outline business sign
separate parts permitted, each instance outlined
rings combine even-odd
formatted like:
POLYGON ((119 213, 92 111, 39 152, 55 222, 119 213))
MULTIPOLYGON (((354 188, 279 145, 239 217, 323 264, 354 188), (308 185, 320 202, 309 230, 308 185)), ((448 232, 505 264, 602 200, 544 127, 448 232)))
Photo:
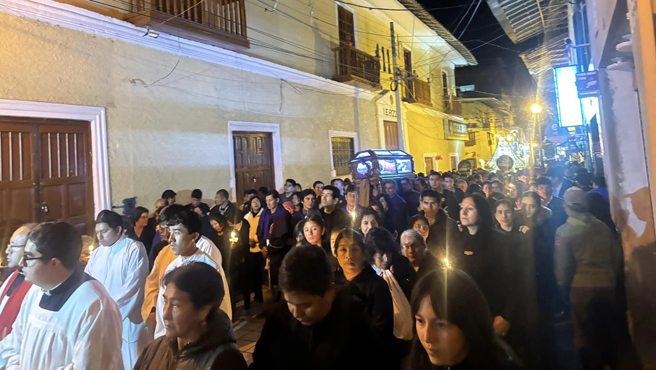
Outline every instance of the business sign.
POLYGON ((558 106, 558 113, 559 125, 562 127, 574 127, 583 125, 581 106, 576 83, 576 74, 577 76, 576 66, 567 66, 563 67, 554 68, 554 73, 556 89, 556 94, 558 106))
POLYGON ((467 128, 467 124, 454 121, 450 120, 446 120, 445 129, 445 140, 461 140, 465 141, 469 139, 467 128))
POLYGON ((576 85, 578 93, 579 98, 583 98, 588 97, 597 96, 599 92, 599 82, 598 71, 588 71, 590 72, 576 73, 576 85))

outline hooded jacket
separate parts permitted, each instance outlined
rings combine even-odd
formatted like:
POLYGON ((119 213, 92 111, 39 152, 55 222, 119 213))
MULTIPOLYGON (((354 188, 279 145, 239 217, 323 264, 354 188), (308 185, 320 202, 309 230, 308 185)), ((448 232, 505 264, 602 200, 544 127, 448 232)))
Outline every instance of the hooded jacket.
POLYGON ((619 249, 614 246, 615 241, 610 230, 604 223, 587 213, 583 213, 568 217, 567 223, 558 228, 556 235, 556 272, 558 279, 558 284, 565 289, 572 287, 597 288, 610 288, 615 286, 615 276, 619 268, 619 249))
POLYGON ((201 370, 244 370, 248 368, 243 356, 236 345, 230 319, 224 311, 218 310, 212 318, 208 320, 206 333, 196 342, 188 344, 180 349, 177 338, 173 339, 163 336, 157 339, 145 348, 134 367, 135 370, 190 370, 194 369, 201 370))

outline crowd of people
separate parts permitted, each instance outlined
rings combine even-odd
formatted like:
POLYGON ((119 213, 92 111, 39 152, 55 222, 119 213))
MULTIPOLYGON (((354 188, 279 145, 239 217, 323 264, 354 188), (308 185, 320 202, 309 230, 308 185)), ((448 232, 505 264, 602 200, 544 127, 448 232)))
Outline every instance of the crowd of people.
POLYGON ((264 188, 246 190, 241 201, 234 204, 225 188, 217 192, 212 206, 202 202, 203 194, 196 188, 188 205, 177 204, 174 190, 165 190, 153 213, 139 206, 127 218, 107 209, 96 215, 95 238, 82 237, 74 226, 61 222, 22 225, 13 235, 7 250, 8 267, 14 269, 2 285, 0 307, 0 368, 13 369, 356 369, 559 369, 555 323, 570 318, 583 369, 617 368, 617 342, 623 336, 622 253, 617 231, 612 221, 604 181, 577 167, 554 167, 543 173, 518 172, 502 174, 480 171, 470 176, 435 172, 413 178, 390 179, 362 188, 347 179, 333 179, 329 186, 318 180, 307 190, 291 178, 286 181, 282 193, 264 188), (266 320, 249 366, 237 347, 232 323, 259 314, 266 320), (271 298, 266 303, 262 285, 268 286, 271 298), (243 315, 235 315, 239 301, 243 301, 243 315))

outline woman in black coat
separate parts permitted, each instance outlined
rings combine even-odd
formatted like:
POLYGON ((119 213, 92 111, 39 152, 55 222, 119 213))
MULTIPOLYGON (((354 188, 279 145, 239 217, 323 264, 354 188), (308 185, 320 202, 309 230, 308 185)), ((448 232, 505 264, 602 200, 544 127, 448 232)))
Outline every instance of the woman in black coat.
POLYGON ((366 251, 365 240, 360 233, 352 229, 345 229, 338 236, 335 242, 335 252, 340 268, 336 276, 336 284, 366 303, 366 311, 379 333, 391 338, 393 334, 393 307, 391 294, 384 279, 376 274, 371 266, 365 259, 366 251))
POLYGON ((465 196, 461 206, 460 217, 462 225, 462 230, 456 238, 456 242, 449 245, 447 256, 450 265, 463 271, 470 275, 480 288, 488 303, 494 319, 494 329, 500 335, 505 336, 516 319, 517 311, 517 292, 514 286, 515 278, 512 268, 512 243, 508 237, 494 227, 494 222, 489 204, 485 198, 478 194, 470 194, 465 196))
POLYGON ((516 218, 522 217, 509 200, 500 200, 495 204, 494 213, 497 223, 497 228, 512 241, 512 252, 515 256, 514 271, 517 281, 519 311, 517 323, 512 326, 506 339, 527 367, 531 369, 548 369, 553 368, 553 360, 556 356, 555 351, 552 325, 553 319, 548 310, 540 310, 537 293, 536 260, 534 238, 534 232, 526 225, 520 225, 516 218))
POLYGON ((401 254, 400 246, 394 239, 393 235, 387 230, 383 228, 373 228, 368 233, 366 239, 366 249, 365 260, 374 267, 378 275, 383 270, 390 270, 408 300, 410 299, 412 289, 416 281, 416 272, 407 258, 401 254))

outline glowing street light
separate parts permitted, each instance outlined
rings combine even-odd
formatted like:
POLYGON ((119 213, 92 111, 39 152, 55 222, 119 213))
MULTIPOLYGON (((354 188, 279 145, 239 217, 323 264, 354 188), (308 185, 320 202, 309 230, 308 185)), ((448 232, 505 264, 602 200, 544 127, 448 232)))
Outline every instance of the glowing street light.
POLYGON ((532 113, 537 114, 541 113, 542 111, 542 107, 538 104, 533 104, 531 107, 531 109, 532 113))

